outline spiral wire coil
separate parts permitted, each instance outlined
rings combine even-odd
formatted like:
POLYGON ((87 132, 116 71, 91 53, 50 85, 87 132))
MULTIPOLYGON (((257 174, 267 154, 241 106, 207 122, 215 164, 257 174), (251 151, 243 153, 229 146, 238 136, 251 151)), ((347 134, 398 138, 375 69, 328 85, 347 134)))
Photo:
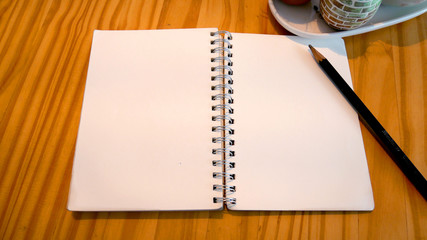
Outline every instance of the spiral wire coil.
MULTIPOLYGON (((219 148, 212 149, 212 154, 221 156, 221 160, 213 160, 211 165, 218 167, 219 171, 213 172, 213 178, 219 178, 224 179, 222 185, 217 184, 213 185, 213 190, 223 192, 223 194, 230 194, 236 192, 236 186, 230 185, 236 178, 235 174, 226 172, 227 170, 235 168, 235 162, 230 160, 235 154, 235 152, 229 148, 234 145, 234 140, 230 138, 234 133, 234 129, 230 126, 234 124, 234 120, 231 115, 235 112, 231 105, 234 101, 232 96, 233 92, 233 88, 232 87, 233 81, 232 77, 233 73, 231 66, 233 66, 231 48, 232 50, 232 36, 230 32, 226 31, 211 32, 211 37, 217 37, 209 43, 214 46, 211 50, 211 53, 217 53, 220 55, 211 59, 211 62, 218 62, 219 65, 211 68, 211 70, 214 74, 211 78, 212 81, 217 81, 216 85, 212 86, 211 90, 220 92, 212 96, 212 100, 215 101, 220 100, 221 103, 212 106, 212 111, 219 111, 218 115, 212 116, 212 121, 222 123, 218 126, 211 127, 213 132, 221 132, 223 136, 212 138, 212 142, 222 144, 219 148)), ((236 198, 228 197, 213 197, 213 203, 225 203, 229 207, 230 207, 236 204, 236 198)))

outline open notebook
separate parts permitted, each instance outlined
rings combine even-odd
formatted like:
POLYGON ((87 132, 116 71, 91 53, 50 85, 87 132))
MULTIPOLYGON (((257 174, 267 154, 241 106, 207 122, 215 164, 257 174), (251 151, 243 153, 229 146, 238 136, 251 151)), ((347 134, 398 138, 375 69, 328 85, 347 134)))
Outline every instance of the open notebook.
POLYGON ((71 180, 68 209, 74 211, 144 211, 167 210, 220 210, 225 205, 231 210, 372 210, 374 205, 368 169, 357 115, 314 61, 307 46, 311 44, 323 54, 351 85, 351 78, 343 39, 314 40, 290 36, 233 33, 223 32, 216 29, 182 29, 175 30, 95 31, 94 34, 71 180))

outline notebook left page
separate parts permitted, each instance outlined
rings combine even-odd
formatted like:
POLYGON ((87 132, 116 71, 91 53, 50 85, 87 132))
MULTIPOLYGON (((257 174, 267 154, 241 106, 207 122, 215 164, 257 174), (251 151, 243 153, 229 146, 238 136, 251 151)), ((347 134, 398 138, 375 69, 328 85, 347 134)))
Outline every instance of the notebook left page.
POLYGON ((76 146, 68 204, 68 209, 74 211, 140 211, 173 210, 211 210, 223 208, 221 203, 213 203, 213 197, 221 197, 221 193, 212 190, 213 184, 221 184, 221 179, 212 179, 212 173, 216 170, 212 163, 212 149, 216 147, 211 139, 219 133, 212 133, 211 66, 211 33, 217 29, 185 29, 176 30, 94 31, 92 47, 79 129, 76 146))

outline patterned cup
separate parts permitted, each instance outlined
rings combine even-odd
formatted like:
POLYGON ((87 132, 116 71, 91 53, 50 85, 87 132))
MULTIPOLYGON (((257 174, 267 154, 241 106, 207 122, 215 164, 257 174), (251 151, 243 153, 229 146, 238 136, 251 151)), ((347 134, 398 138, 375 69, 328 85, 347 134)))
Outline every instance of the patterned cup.
POLYGON ((368 22, 368 20, 372 18, 378 9, 381 3, 381 0, 320 0, 320 11, 323 18, 328 25, 333 28, 339 30, 348 30, 357 28, 368 22))

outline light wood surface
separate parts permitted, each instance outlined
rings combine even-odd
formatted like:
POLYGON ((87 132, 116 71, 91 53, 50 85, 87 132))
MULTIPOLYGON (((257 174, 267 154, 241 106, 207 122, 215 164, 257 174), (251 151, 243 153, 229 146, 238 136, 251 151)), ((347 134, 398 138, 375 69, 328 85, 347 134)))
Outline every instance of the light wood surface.
MULTIPOLYGON (((374 211, 365 213, 353 212, 223 212, 147 212, 75 213, 66 210, 69 185, 93 30, 98 29, 149 29, 214 27, 235 32, 274 34, 286 34, 271 15, 266 0, 229 1, 199 0, 186 1, 172 0, 160 1, 148 0, 110 1, 54 0, 22 1, 2 0, 0 4, 0 239, 133 239, 423 239, 427 239, 427 203, 414 188, 367 130, 362 128, 376 206, 374 211)), ((354 85, 357 93, 425 176, 427 172, 427 13, 407 22, 373 32, 345 38, 354 85)))

